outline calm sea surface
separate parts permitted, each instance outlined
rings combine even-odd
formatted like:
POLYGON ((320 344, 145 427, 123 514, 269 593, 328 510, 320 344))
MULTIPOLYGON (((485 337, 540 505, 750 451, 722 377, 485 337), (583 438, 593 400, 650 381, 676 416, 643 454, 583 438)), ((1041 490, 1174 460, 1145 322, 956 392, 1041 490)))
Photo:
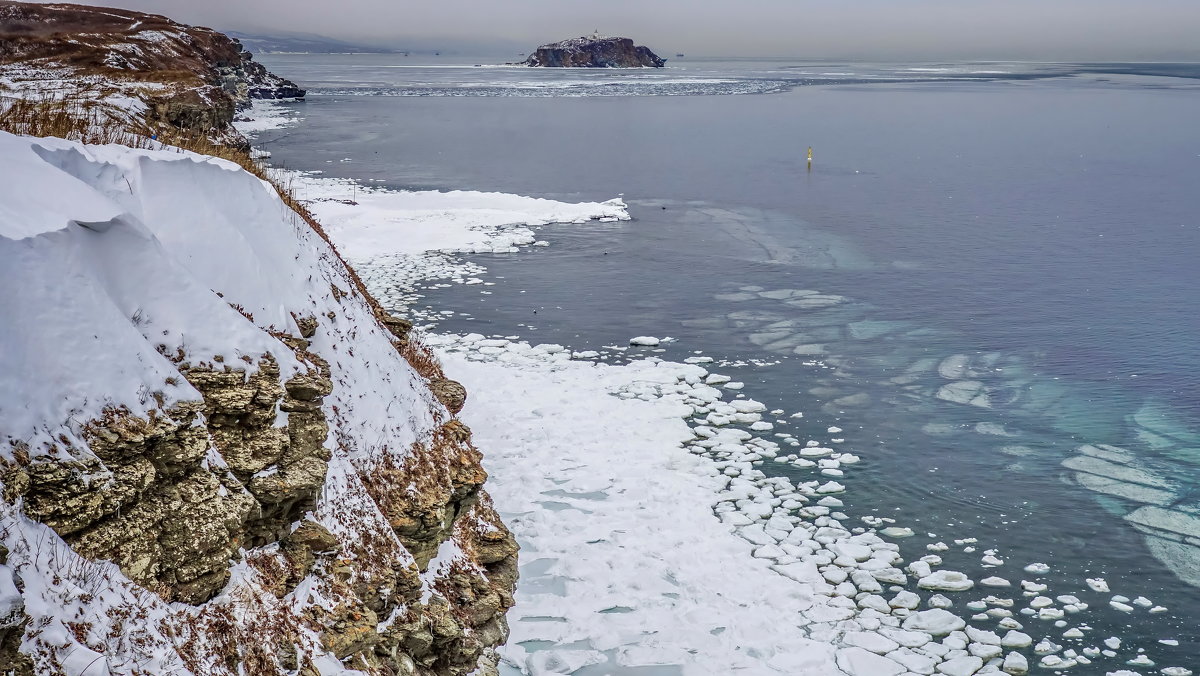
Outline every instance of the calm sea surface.
MULTIPOLYGON (((430 291, 428 303, 458 313, 440 322, 444 330, 507 334, 589 350, 645 334, 678 338, 662 356, 681 359, 694 351, 745 364, 716 369, 746 382, 746 395, 805 417, 788 428, 799 437, 828 440, 832 424, 865 462, 848 474, 848 514, 892 517, 918 532, 901 543, 907 557, 919 558, 929 542, 947 542, 946 566, 979 577, 995 574, 1019 581, 1026 563, 1047 562, 1052 594, 1075 594, 1088 601, 1089 645, 1111 635, 1135 639, 1159 665, 1200 665, 1200 648, 1189 642, 1200 619, 1200 150, 1200 64, 872 64, 745 60, 673 60, 665 70, 585 71, 479 67, 450 59, 432 64, 398 56, 274 56, 263 58, 271 69, 312 89, 298 126, 261 135, 277 164, 401 188, 501 191, 568 200, 603 200, 624 194, 633 222, 548 227, 539 235, 554 245, 513 256, 473 256, 502 284, 430 291), (1083 581, 1104 576, 1115 594, 1147 597, 1168 612, 1121 614, 1083 581), (981 569, 979 558, 993 548, 1008 562, 1001 569, 981 569), (1179 648, 1155 643, 1161 637, 1184 640, 1179 648), (978 538, 971 553, 954 538, 978 538)), ((1061 636, 1049 623, 1023 619, 1028 633, 1061 636)))

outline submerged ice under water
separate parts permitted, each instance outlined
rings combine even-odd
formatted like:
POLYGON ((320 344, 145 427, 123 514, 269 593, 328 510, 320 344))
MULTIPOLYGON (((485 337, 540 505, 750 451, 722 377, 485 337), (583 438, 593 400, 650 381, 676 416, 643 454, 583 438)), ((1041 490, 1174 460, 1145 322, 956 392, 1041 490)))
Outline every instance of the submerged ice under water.
POLYGON ((441 328, 525 336, 586 351, 648 333, 678 337, 661 354, 680 360, 701 349, 767 407, 805 415, 768 421, 789 462, 762 463, 767 475, 845 470, 802 454, 805 439, 835 437, 868 461, 855 471, 845 515, 868 526, 912 528, 900 545, 907 561, 935 552, 949 569, 968 572, 1039 616, 1035 626, 1060 644, 1089 646, 1110 635, 1134 642, 1163 664, 1200 665, 1200 650, 1185 641, 1196 621, 1200 559, 1200 435, 1197 355, 1189 341, 1197 327, 1197 199, 1186 187, 1200 178, 1200 137, 1187 121, 1200 111, 1195 86, 1112 76, 1109 83, 1079 75, 1059 80, 944 85, 820 87, 760 98, 552 102, 573 107, 546 112, 534 102, 401 103, 314 98, 304 124, 272 150, 287 163, 400 186, 430 184, 603 200, 628 191, 634 223, 593 224, 582 230, 544 232, 554 246, 511 258, 478 257, 492 282, 426 290, 441 328), (1069 616, 1072 595, 1090 602, 1084 637, 1063 636, 1069 616), (304 138, 338 136, 340 164, 322 165, 322 151, 304 138), (818 166, 809 174, 795 155, 813 137, 819 138, 818 166), (394 133, 401 160, 379 140, 394 133), (462 143, 437 142, 452 129, 462 143), (624 125, 615 111, 650 128, 624 125))

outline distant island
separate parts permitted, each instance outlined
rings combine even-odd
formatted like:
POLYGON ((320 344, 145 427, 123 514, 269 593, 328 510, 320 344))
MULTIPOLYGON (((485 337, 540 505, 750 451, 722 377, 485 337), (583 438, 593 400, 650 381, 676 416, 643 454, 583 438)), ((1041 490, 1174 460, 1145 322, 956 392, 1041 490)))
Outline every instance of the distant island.
POLYGON ((583 36, 541 46, 521 64, 527 66, 544 67, 634 68, 647 67, 662 68, 666 61, 644 46, 636 46, 632 39, 621 37, 604 37, 594 34, 590 36, 583 36))

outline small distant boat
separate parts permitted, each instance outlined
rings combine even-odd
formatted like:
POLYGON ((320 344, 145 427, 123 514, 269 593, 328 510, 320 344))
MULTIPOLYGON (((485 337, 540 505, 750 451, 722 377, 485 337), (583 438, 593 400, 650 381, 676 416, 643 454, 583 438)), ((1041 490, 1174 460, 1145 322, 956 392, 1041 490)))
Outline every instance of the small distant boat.
POLYGON ((685 55, 682 53, 676 53, 675 56, 677 58, 683 58, 685 55))

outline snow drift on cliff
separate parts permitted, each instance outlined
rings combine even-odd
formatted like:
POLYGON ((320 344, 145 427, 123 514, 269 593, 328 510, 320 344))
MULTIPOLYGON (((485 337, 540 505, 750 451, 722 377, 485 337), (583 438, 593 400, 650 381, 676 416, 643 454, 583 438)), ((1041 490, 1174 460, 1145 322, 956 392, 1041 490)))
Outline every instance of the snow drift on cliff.
MULTIPOLYGON (((299 333, 294 316, 349 314, 350 325, 324 322, 313 339, 315 352, 330 355, 337 379, 383 395, 371 405, 340 400, 347 422, 360 438, 388 438, 403 446, 431 427, 431 398, 376 325, 366 303, 341 303, 336 296, 350 296, 354 285, 329 247, 279 199, 274 189, 227 161, 180 152, 132 150, 122 146, 83 146, 54 139, 31 140, 0 133, 0 237, 0 280, 7 292, 0 297, 0 316, 17 319, 0 326, 0 372, 16 375, 0 380, 0 428, 7 438, 24 440, 36 453, 47 448, 61 425, 96 419, 105 407, 123 406, 138 414, 199 394, 184 382, 169 383, 178 367, 162 355, 179 351, 194 359, 271 353, 286 374, 302 368, 291 351, 268 332, 299 333), (363 360, 336 360, 336 345, 351 340, 357 350, 367 354, 363 360), (427 413, 397 422, 383 412, 396 407, 427 413)), ((350 388, 335 388, 333 399, 348 395, 350 388)))
MULTIPOLYGON (((185 379, 187 365, 234 365, 250 378, 268 354, 278 363, 281 381, 325 361, 333 388, 321 406, 330 431, 323 444, 331 460, 310 517, 350 548, 363 541, 391 552, 387 565, 414 568, 413 560, 364 485, 361 460, 402 466, 409 450, 429 440, 448 414, 396 346, 333 249, 281 201, 274 188, 227 161, 171 150, 136 150, 121 146, 85 146, 57 139, 33 139, 0 133, 0 399, 0 657, 5 662, 5 634, 32 660, 36 673, 99 674, 149 673, 202 674, 229 673, 230 641, 252 641, 285 624, 293 629, 286 646, 266 645, 260 657, 279 661, 289 651, 328 675, 348 668, 326 648, 320 617, 353 598, 321 576, 309 575, 287 594, 280 594, 242 552, 223 591, 201 605, 170 604, 133 582, 116 565, 83 559, 52 528, 30 519, 17 496, 29 486, 28 467, 100 467, 74 485, 117 485, 89 447, 91 423, 115 411, 132 419, 160 419, 178 402, 199 401, 202 394, 185 379), (284 343, 307 335, 304 349, 284 343)), ((223 461, 211 441, 201 468, 220 474, 223 461)), ((351 561, 340 580, 354 585, 365 562, 351 561)), ((421 579, 431 588, 445 571, 437 566, 421 579)), ((286 429, 289 412, 275 407, 276 429, 286 429)), ((410 596, 430 598, 435 589, 417 590, 410 596)), ((211 423, 199 414, 192 427, 211 423)), ((278 552, 268 544, 265 558, 278 552)))

